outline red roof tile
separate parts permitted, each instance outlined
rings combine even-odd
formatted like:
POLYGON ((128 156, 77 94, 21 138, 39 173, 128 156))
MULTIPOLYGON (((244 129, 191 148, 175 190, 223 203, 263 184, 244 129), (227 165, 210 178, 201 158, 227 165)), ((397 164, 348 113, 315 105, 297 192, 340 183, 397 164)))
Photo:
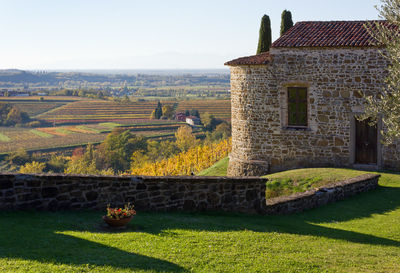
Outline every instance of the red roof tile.
POLYGON ((365 47, 374 46, 375 41, 364 26, 367 22, 374 23, 376 22, 381 23, 386 23, 386 21, 325 21, 327 22, 319 21, 310 21, 306 22, 298 22, 281 37, 274 42, 271 47, 275 48, 280 47, 365 47))
MULTIPOLYGON (((274 42, 271 46, 273 48, 290 47, 370 47, 375 46, 375 40, 368 32, 364 25, 369 23, 373 24, 378 23, 388 25, 388 22, 383 20, 376 20, 374 21, 314 21, 298 22, 281 37, 274 42)), ((239 58, 225 63, 225 65, 235 66, 236 65, 263 65, 268 64, 271 60, 269 52, 261 54, 239 58)), ((392 26, 390 27, 397 28, 397 26, 392 26)))
POLYGON ((251 56, 243 57, 236 59, 230 61, 225 63, 225 65, 233 66, 238 65, 260 65, 267 64, 269 63, 271 59, 268 51, 260 54, 251 56))

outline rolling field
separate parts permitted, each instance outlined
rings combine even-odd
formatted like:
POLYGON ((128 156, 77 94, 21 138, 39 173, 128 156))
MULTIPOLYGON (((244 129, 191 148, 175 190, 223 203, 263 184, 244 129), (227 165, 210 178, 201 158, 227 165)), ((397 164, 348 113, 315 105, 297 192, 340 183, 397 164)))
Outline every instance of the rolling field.
MULTIPOLYGON (((132 102, 127 104, 98 100, 92 100, 90 101, 78 101, 67 104, 40 115, 37 118, 57 124, 74 123, 89 123, 93 122, 96 123, 113 121, 114 122, 130 122, 128 123, 142 122, 149 119, 152 111, 157 107, 157 101, 143 102, 132 102)), ((166 104, 173 105, 173 102, 162 102, 164 106, 166 104)))
POLYGON ((30 117, 34 117, 38 115, 59 107, 71 102, 82 100, 82 98, 76 97, 47 96, 43 97, 45 101, 40 101, 40 96, 33 96, 29 97, 0 97, 0 103, 8 103, 16 106, 22 111, 27 112, 30 117))
POLYGON ((64 147, 72 145, 85 144, 85 143, 102 141, 106 137, 106 133, 89 134, 80 132, 72 132, 68 134, 64 131, 60 132, 53 128, 38 128, 34 129, 28 128, 10 128, 0 127, 1 135, 5 136, 10 140, 6 141, 0 141, 0 153, 7 153, 23 148, 27 150, 36 150, 49 148, 64 147))
MULTIPOLYGON (((126 103, 119 103, 111 101, 95 100, 76 97, 72 97, 44 96, 45 100, 40 102, 40 97, 0 97, 0 102, 13 104, 29 114, 29 116, 57 125, 67 124, 90 123, 101 123, 110 122, 134 124, 135 123, 148 123, 151 113, 157 107, 157 101, 141 101, 126 103)), ((175 108, 176 112, 195 109, 202 113, 208 112, 218 118, 230 120, 231 115, 230 106, 230 100, 224 100, 209 99, 205 100, 171 101, 160 101, 164 105, 171 105, 175 108)))
POLYGON ((231 107, 230 100, 213 100, 209 99, 211 100, 192 100, 179 102, 178 106, 176 110, 178 112, 183 112, 186 110, 196 109, 197 110, 201 113, 203 113, 207 112, 214 115, 217 118, 228 120, 232 119, 231 118, 231 107))
MULTIPOLYGON (((40 97, 0 97, 0 102, 10 103, 15 105, 36 119, 46 121, 54 126, 31 128, 0 127, 0 153, 8 153, 21 148, 28 150, 36 150, 69 146, 103 141, 108 133, 116 127, 120 127, 129 130, 133 133, 155 139, 172 139, 176 130, 184 123, 173 120, 149 120, 151 113, 157 106, 158 101, 141 101, 126 103, 121 103, 110 101, 87 99, 76 97, 45 96, 44 101, 40 101, 40 97)), ((218 118, 230 120, 230 100, 215 100, 174 101, 160 101, 164 105, 172 105, 176 111, 182 111, 196 109, 201 113, 208 112, 218 118)), ((196 131, 197 136, 203 135, 203 133, 196 131)))
POLYGON ((36 150, 70 146, 91 143, 100 142, 104 140, 108 133, 112 131, 116 126, 130 131, 135 134, 155 139, 169 139, 174 137, 174 133, 182 124, 178 122, 169 123, 165 123, 145 124, 139 124, 125 125, 114 123, 108 123, 90 124, 67 126, 46 127, 36 128, 20 128, 0 127, 0 153, 8 153, 23 148, 27 150, 36 150))

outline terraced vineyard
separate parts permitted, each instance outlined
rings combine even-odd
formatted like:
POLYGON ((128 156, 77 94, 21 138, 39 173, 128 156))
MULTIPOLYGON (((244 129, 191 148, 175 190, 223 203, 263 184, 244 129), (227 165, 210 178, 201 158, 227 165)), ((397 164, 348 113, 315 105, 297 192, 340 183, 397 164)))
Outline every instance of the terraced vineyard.
POLYGON ((0 129, 2 135, 7 137, 9 141, 3 141, 3 138, 0 139, 0 153, 6 153, 14 151, 20 148, 23 148, 27 150, 35 150, 60 147, 66 147, 66 146, 83 144, 91 142, 98 142, 104 140, 107 134, 106 133, 96 134, 88 134, 75 132, 67 135, 50 130, 46 128, 28 129, 30 128, 7 128, 1 127, 0 129))
POLYGON ((126 125, 114 123, 108 123, 90 124, 67 126, 45 127, 37 128, 33 129, 29 128, 18 128, 0 127, 0 153, 8 153, 21 148, 28 150, 37 150, 78 145, 103 141, 109 132, 116 127, 120 127, 129 130, 135 134, 155 139, 169 139, 174 137, 174 132, 183 124, 179 122, 161 123, 137 124, 126 125))
MULTIPOLYGON (((13 103, 37 119, 46 121, 54 126, 49 127, 25 128, 0 127, 0 153, 8 153, 21 148, 28 150, 37 150, 70 146, 103 141, 107 134, 117 127, 122 127, 136 134, 155 139, 166 139, 173 138, 176 131, 183 123, 169 120, 149 120, 151 113, 157 106, 157 101, 142 101, 127 103, 120 103, 109 101, 85 99, 72 97, 45 97, 45 101, 40 101, 38 97, 14 97, 10 98, 1 98, 0 102, 13 103)), ((201 113, 208 112, 218 118, 230 120, 230 100, 194 100, 192 101, 160 101, 164 105, 172 105, 176 111, 182 111, 196 109, 201 113)), ((199 136, 204 134, 198 130, 194 133, 199 136)))
POLYGON ((22 111, 27 112, 30 117, 34 117, 38 115, 67 104, 68 103, 80 100, 83 100, 78 97, 66 97, 48 96, 44 97, 46 100, 40 101, 40 96, 33 96, 31 97, 0 97, 0 103, 8 103, 16 106, 22 111))
MULTIPOLYGON (((132 123, 149 119, 151 113, 157 105, 157 101, 122 103, 98 100, 93 100, 89 101, 79 101, 67 104, 38 116, 40 119, 57 124, 76 123, 106 122, 110 121, 117 122, 125 122, 132 123)), ((164 106, 166 104, 172 105, 175 103, 171 101, 169 102, 162 102, 164 106)))
MULTIPOLYGON (((0 98, 0 102, 10 103, 15 105, 33 117, 58 125, 67 124, 112 122, 128 124, 141 123, 148 123, 151 113, 157 105, 157 101, 141 101, 126 103, 119 103, 111 101, 97 100, 93 100, 76 97, 68 97, 46 96, 44 101, 40 101, 40 97, 22 97, 0 98)), ((206 100, 192 100, 176 102, 172 101, 160 101, 164 105, 172 105, 177 112, 195 109, 202 113, 208 112, 218 118, 229 120, 231 115, 230 108, 230 100, 216 100, 208 99, 206 100)))
POLYGON ((231 118, 231 105, 230 100, 188 100, 190 101, 185 101, 179 102, 178 106, 176 110, 178 112, 183 112, 186 110, 196 109, 197 110, 201 113, 203 113, 207 112, 214 115, 217 118, 225 119, 226 120, 230 120, 231 118))

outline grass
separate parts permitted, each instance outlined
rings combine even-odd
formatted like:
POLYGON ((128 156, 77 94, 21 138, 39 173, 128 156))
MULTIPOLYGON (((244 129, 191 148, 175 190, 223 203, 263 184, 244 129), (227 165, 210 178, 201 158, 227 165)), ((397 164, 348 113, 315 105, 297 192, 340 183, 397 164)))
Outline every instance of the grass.
MULTIPOLYGON (((266 191, 266 198, 271 198, 280 196, 284 196, 320 187, 333 182, 341 181, 364 174, 367 172, 349 169, 327 168, 308 168, 304 169, 291 170, 262 176, 269 179, 266 191)), ((229 160, 230 159, 227 157, 219 161, 209 168, 199 173, 198 176, 226 176, 229 160)))
POLYGON ((69 130, 66 128, 57 128, 56 127, 55 132, 67 135, 75 133, 73 131, 69 130))
POLYGON ((197 174, 197 176, 226 176, 227 172, 228 163, 229 161, 229 157, 226 157, 217 162, 212 166, 204 170, 197 174))
POLYGON ((45 138, 50 138, 54 137, 54 135, 46 133, 45 132, 34 129, 31 129, 30 132, 38 136, 45 138))
POLYGON ((379 189, 371 192, 364 193, 350 199, 299 214, 282 216, 269 216, 217 213, 145 213, 139 211, 127 230, 119 232, 110 232, 101 227, 101 212, 0 212, 0 272, 7 272, 266 272, 400 272, 399 262, 400 248, 400 174, 382 173, 379 189))
POLYGON ((105 127, 112 129, 116 127, 118 127, 122 125, 122 124, 111 122, 103 122, 105 123, 100 123, 97 125, 105 127))
POLYGON ((76 128, 88 131, 88 132, 99 133, 103 133, 104 131, 105 130, 101 130, 86 126, 87 125, 78 125, 80 126, 76 126, 76 128))
POLYGON ((308 168, 304 169, 291 170, 262 176, 270 180, 267 184, 266 197, 271 198, 279 196, 283 196, 305 191, 323 186, 333 182, 341 181, 364 174, 367 172, 349 169, 325 168, 308 168))
POLYGON ((1 133, 0 134, 0 142, 9 142, 11 139, 7 136, 1 133))

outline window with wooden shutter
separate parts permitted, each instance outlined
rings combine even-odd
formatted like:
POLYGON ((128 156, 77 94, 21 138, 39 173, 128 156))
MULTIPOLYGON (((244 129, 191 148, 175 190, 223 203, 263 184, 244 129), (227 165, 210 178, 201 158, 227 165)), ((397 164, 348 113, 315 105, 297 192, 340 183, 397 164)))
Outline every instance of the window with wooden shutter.
POLYGON ((299 127, 305 127, 308 125, 307 120, 307 88, 303 87, 288 87, 288 126, 299 127))

